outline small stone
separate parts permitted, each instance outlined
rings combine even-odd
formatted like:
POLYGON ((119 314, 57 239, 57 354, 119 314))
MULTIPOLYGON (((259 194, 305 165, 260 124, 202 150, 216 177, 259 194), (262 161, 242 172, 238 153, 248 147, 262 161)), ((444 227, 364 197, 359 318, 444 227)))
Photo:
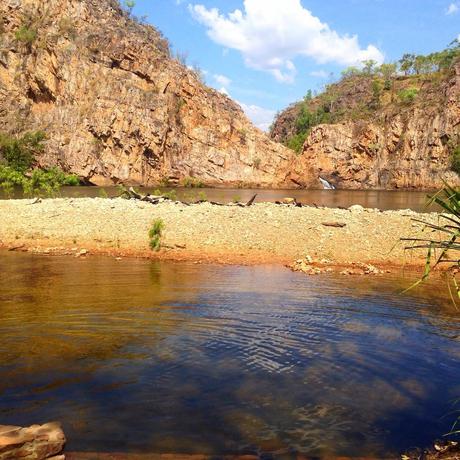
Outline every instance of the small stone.
POLYGON ((354 205, 350 207, 349 206, 349 211, 353 213, 361 213, 365 210, 363 206, 359 205, 354 205))

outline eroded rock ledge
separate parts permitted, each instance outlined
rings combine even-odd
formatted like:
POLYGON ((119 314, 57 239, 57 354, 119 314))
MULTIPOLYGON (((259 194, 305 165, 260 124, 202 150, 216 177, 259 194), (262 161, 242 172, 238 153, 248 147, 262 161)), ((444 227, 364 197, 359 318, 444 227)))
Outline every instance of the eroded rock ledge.
POLYGON ((34 425, 27 428, 23 428, 15 426, 4 426, 0 425, 0 460, 65 460, 65 456, 62 454, 66 439, 61 427, 58 423, 50 423, 43 425, 34 425))

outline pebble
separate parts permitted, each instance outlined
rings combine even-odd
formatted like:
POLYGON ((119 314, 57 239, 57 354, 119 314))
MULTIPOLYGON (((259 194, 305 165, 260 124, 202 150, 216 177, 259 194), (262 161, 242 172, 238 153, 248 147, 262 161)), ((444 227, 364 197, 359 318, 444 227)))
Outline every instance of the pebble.
POLYGON ((347 208, 353 213, 362 213, 364 211, 364 207, 363 207, 360 205, 354 205, 347 208))

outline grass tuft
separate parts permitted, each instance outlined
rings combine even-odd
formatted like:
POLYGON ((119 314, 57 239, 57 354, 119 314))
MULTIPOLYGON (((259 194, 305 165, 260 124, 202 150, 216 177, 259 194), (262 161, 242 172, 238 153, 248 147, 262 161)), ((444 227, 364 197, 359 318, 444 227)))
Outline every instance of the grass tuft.
POLYGON ((165 227, 164 223, 162 219, 155 219, 153 222, 148 234, 150 240, 149 245, 152 251, 159 251, 161 247, 161 241, 162 233, 165 227))

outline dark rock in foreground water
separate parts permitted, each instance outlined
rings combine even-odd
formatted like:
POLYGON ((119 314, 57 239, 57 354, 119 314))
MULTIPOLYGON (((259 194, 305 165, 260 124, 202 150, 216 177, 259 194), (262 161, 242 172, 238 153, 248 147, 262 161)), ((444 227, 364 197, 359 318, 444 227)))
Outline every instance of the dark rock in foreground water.
POLYGON ((20 458, 24 460, 43 460, 47 459, 60 460, 64 460, 65 456, 59 454, 62 454, 66 440, 63 431, 58 423, 50 423, 43 425, 34 425, 28 428, 24 428, 13 426, 0 426, 0 460, 10 460, 20 458))

